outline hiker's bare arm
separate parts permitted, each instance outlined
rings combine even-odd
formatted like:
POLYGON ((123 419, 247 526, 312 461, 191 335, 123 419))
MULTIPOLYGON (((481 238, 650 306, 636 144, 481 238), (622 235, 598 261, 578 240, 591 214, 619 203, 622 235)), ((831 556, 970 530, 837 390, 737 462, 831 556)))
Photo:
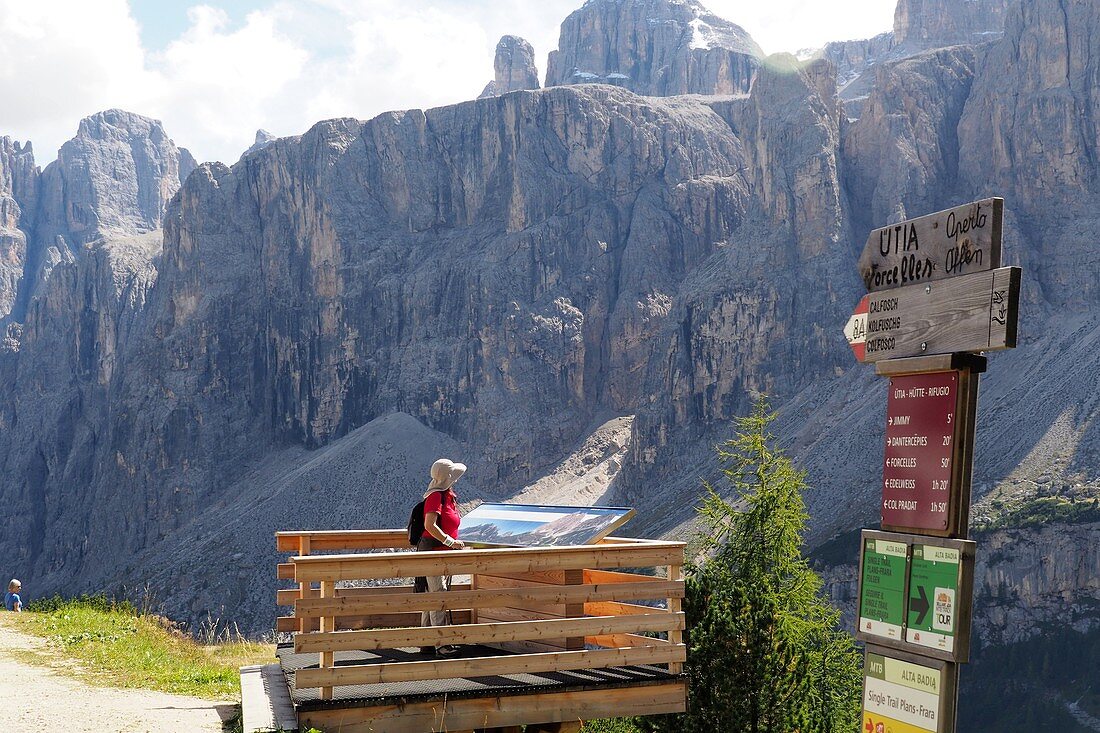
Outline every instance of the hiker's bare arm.
MULTIPOLYGON (((438 525, 439 512, 427 512, 425 515, 425 528, 431 536, 440 541, 445 543, 448 537, 438 525)), ((453 542, 452 549, 464 549, 465 545, 462 541, 456 538, 452 538, 453 542)))

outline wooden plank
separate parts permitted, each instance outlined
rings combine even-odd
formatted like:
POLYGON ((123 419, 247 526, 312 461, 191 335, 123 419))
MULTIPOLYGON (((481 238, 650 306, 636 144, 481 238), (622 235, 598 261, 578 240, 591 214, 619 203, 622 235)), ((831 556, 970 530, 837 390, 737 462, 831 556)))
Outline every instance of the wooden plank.
POLYGON ((590 616, 627 615, 635 615, 652 613, 656 610, 664 610, 648 606, 610 601, 606 602, 584 603, 584 614, 590 616))
POLYGON ((323 531, 284 531, 275 533, 277 550, 281 552, 298 552, 300 539, 305 538, 310 542, 311 552, 325 551, 367 549, 411 549, 408 543, 406 530, 385 529, 383 530, 345 530, 323 531))
POLYGON ((296 600, 302 597, 302 591, 297 588, 290 589, 278 589, 276 592, 276 604, 279 606, 293 606, 296 600))
POLYGON ((297 652, 326 652, 350 650, 370 650, 455 644, 468 645, 567 638, 573 636, 593 636, 609 634, 670 631, 684 629, 684 615, 658 612, 643 615, 550 619, 522 622, 487 623, 373 630, 368 631, 298 634, 293 643, 297 652))
POLYGON ((952 353, 878 361, 875 365, 876 375, 887 377, 968 369, 977 374, 983 373, 987 370, 988 358, 979 355, 966 353, 952 353))
POLYGON ((683 562, 684 543, 664 542, 640 546, 621 545, 548 548, 500 548, 476 550, 310 556, 292 558, 297 581, 341 580, 413 577, 432 574, 447 575, 530 573, 543 571, 593 568, 602 569, 660 566, 683 562))
MULTIPOLYGON (((669 614, 678 615, 682 615, 681 604, 681 599, 678 597, 669 597, 667 600, 667 609, 669 614)), ((683 643, 683 626, 679 626, 669 630, 668 639, 671 644, 678 645, 683 643)), ((668 577, 670 581, 683 581, 683 570, 681 565, 672 565, 668 567, 668 577)), ((673 673, 678 674, 682 672, 682 664, 678 662, 674 662, 669 664, 669 671, 673 673)))
MULTIPOLYGON (((401 593, 410 595, 413 591, 413 585, 398 585, 396 586, 386 586, 343 588, 336 589, 334 598, 340 598, 365 597, 401 593)), ((294 606, 296 601, 302 596, 302 592, 296 588, 277 590, 277 605, 284 606, 294 606)), ((451 590, 466 590, 470 588, 470 584, 464 583, 453 583, 449 586, 451 590)), ((311 587, 304 597, 309 598, 319 598, 319 590, 311 587)))
POLYGON ((682 712, 686 709, 686 681, 677 680, 608 690, 598 689, 565 692, 555 692, 454 699, 352 708, 331 708, 301 711, 298 724, 304 729, 311 727, 344 733, 422 733, 429 731, 474 729, 500 726, 564 722, 568 723, 620 716, 627 710, 632 715, 652 715, 682 712))
POLYGON ((294 563, 279 563, 277 566, 277 579, 284 580, 295 580, 295 567, 294 563))
POLYGON ((295 615, 310 618, 326 614, 337 616, 377 614, 381 613, 474 608, 483 609, 506 607, 529 607, 533 604, 567 604, 609 601, 653 600, 671 597, 681 598, 684 594, 684 583, 658 579, 652 582, 611 584, 607 585, 544 586, 521 587, 512 589, 455 590, 432 593, 413 594, 404 592, 382 593, 360 597, 339 597, 329 602, 316 598, 298 600, 295 604, 295 615))
MULTIPOLYGON (((578 569, 570 570, 547 570, 529 573, 494 573, 478 576, 482 578, 490 578, 500 581, 513 581, 517 584, 533 585, 538 584, 575 585, 583 582, 583 570, 578 569)), ((493 587, 516 587, 505 583, 501 583, 493 587)))
MULTIPOLYGON (((334 667, 334 654, 330 651, 324 651, 320 653, 319 669, 326 669, 334 667)), ((334 596, 335 585, 335 581, 321 581, 320 588, 320 596, 323 598, 330 598, 334 596)), ((330 616, 323 616, 320 620, 320 633, 335 632, 335 619, 330 616)), ((319 697, 323 700, 331 699, 333 691, 331 686, 322 686, 319 697)))
POLYGON ((419 662, 405 662, 363 665, 349 665, 328 669, 303 669, 295 672, 295 686, 300 689, 306 688, 428 680, 589 669, 640 664, 656 664, 682 662, 686 660, 686 647, 670 645, 664 648, 648 647, 626 649, 584 650, 553 653, 419 662))
POLYGON ((275 627, 276 631, 281 632, 295 632, 299 630, 299 619, 293 616, 283 616, 281 617, 277 617, 275 627))
POLYGON ((643 646, 668 646, 670 642, 664 639, 628 633, 629 634, 614 634, 585 637, 585 644, 610 648, 625 648, 643 646))
POLYGON ((999 268, 1001 263, 1003 216, 1003 198, 990 198, 871 230, 858 263, 858 269, 868 291, 875 292, 908 285, 924 283, 999 268))
POLYGON ((845 328, 845 334, 859 362, 869 362, 930 354, 992 351, 1016 347, 1021 269, 1016 266, 989 271, 956 277, 928 284, 907 286, 864 296, 845 328))
POLYGON ((635 573, 628 573, 612 571, 589 569, 584 569, 582 575, 582 582, 588 584, 634 583, 655 582, 660 582, 666 579, 663 578, 635 573))
POLYGON ((544 606, 518 608, 512 607, 497 607, 489 609, 484 609, 479 612, 479 617, 487 621, 511 622, 526 621, 536 621, 541 619, 560 618, 568 617, 563 606, 552 607, 544 606))

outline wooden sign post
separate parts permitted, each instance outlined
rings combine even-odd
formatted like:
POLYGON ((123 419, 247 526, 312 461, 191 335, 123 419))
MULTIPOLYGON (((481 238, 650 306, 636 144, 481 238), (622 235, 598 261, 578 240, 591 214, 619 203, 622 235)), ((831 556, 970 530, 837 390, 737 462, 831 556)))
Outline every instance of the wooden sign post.
POLYGON ((858 264, 867 291, 843 330, 859 362, 876 364, 876 373, 889 378, 881 505, 881 531, 864 530, 860 557, 857 637, 882 647, 866 647, 863 726, 870 733, 896 729, 954 733, 959 664, 968 661, 972 606, 974 543, 967 540, 979 377, 986 370, 986 359, 979 353, 1016 347, 1021 269, 1001 266, 1003 199, 993 198, 873 230, 858 264))
POLYGON ((927 354, 981 352, 1014 348, 1016 344, 1021 268, 1009 267, 924 285, 908 286, 863 296, 845 329, 845 334, 859 362, 871 362, 927 354))

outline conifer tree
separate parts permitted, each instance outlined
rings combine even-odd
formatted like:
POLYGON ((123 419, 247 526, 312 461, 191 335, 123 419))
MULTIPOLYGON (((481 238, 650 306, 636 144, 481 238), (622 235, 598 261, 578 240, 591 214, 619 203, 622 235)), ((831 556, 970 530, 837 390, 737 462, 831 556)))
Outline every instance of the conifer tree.
POLYGON ((701 527, 698 561, 688 566, 687 589, 689 699, 687 714, 656 723, 666 731, 753 733, 848 733, 859 729, 862 661, 851 636, 837 629, 839 614, 822 594, 822 582, 802 555, 802 535, 808 516, 802 496, 807 479, 775 445, 769 427, 775 416, 762 398, 749 416, 738 420, 738 435, 718 449, 724 475, 743 509, 726 500, 709 483, 700 509, 701 527))

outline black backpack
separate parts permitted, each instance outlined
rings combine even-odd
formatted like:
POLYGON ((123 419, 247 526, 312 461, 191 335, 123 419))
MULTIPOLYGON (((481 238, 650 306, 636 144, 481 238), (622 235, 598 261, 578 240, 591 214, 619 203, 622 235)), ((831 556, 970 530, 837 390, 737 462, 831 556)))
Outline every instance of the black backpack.
MULTIPOLYGON (((414 547, 417 546, 425 530, 424 517, 424 512, 425 499, 421 499, 412 509, 407 526, 409 544, 414 547)), ((440 489, 440 491, 445 491, 445 489, 440 489)))

